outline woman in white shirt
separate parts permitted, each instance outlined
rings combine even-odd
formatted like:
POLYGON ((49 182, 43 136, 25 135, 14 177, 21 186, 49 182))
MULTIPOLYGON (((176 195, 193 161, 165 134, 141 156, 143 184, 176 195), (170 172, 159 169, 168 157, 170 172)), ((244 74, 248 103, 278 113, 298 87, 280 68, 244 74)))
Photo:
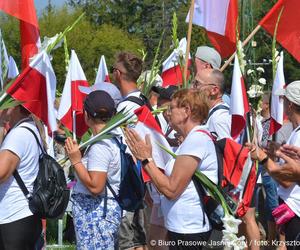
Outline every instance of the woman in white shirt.
POLYGON ((28 201, 15 179, 13 175, 14 171, 17 170, 27 189, 31 193, 33 189, 33 185, 38 173, 39 167, 39 158, 40 152, 39 147, 30 131, 22 127, 27 127, 33 130, 38 137, 39 132, 30 114, 26 109, 20 105, 0 112, 0 119, 1 123, 7 122, 11 128, 5 137, 0 149, 0 238, 0 250, 20 249, 29 250, 34 249, 35 244, 41 233, 42 226, 40 218, 32 213, 29 207, 28 201))
POLYGON ((198 91, 184 89, 175 93, 170 104, 168 112, 169 120, 171 126, 185 138, 175 153, 177 155, 176 160, 172 159, 167 163, 164 175, 158 168, 152 158, 152 152, 150 140, 147 135, 144 142, 134 130, 126 129, 127 142, 136 158, 142 161, 142 165, 152 179, 152 181, 157 188, 164 196, 162 199, 162 208, 165 219, 165 225, 168 230, 169 245, 170 249, 201 249, 208 239, 211 231, 211 226, 205 213, 193 182, 192 177, 196 171, 200 171, 210 178, 213 182, 217 183, 218 179, 217 174, 217 160, 213 141, 207 134, 200 130, 207 130, 206 126, 199 126, 206 119, 208 112, 208 108, 205 96, 198 91))
MULTIPOLYGON (((113 249, 116 245, 118 232, 121 219, 121 208, 111 192, 106 186, 107 180, 117 195, 119 191, 121 165, 120 154, 120 150, 114 138, 102 140, 88 147, 82 157, 80 150, 79 152, 78 144, 70 138, 67 138, 65 147, 75 171, 77 178, 77 182, 74 188, 72 196, 73 202, 73 214, 77 245, 77 249, 113 249)), ((98 90, 90 93, 84 101, 85 121, 94 135, 98 134, 101 130, 115 113, 115 105, 113 100, 108 93, 98 90)))

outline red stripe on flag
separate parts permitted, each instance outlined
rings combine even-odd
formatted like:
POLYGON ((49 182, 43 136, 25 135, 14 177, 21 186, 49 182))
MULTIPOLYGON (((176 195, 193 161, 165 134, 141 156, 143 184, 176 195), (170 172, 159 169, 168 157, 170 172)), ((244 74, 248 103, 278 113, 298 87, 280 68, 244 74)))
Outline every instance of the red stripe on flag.
MULTIPOLYGON (((88 129, 88 127, 85 123, 84 114, 82 111, 76 111, 75 116, 76 114, 76 135, 81 138, 88 129)), ((65 116, 60 120, 62 124, 66 127, 71 131, 73 131, 73 126, 72 113, 72 109, 69 109, 65 116)))
POLYGON ((107 82, 111 83, 111 81, 109 75, 106 75, 105 78, 105 82, 107 82))
POLYGON ((270 123, 269 134, 270 136, 277 132, 281 127, 282 125, 277 122, 276 120, 271 117, 270 123))
POLYGON ((22 21, 20 21, 21 39, 21 44, 22 64, 22 69, 25 69, 29 64, 29 59, 31 58, 38 53, 38 49, 37 45, 39 42, 39 37, 40 37, 39 33, 39 29, 29 23, 22 21))
POLYGON ((283 7, 283 11, 277 29, 276 40, 300 63, 300 31, 299 27, 300 19, 299 11, 300 5, 300 0, 279 0, 273 7, 259 23, 267 32, 273 36, 278 17, 281 10, 283 7))
POLYGON ((15 99, 19 101, 26 102, 22 105, 30 112, 34 114, 38 117, 50 128, 49 124, 48 115, 48 107, 47 96, 46 81, 45 77, 38 71, 33 68, 27 67, 17 79, 13 85, 9 89, 8 87, 7 93, 15 99))
POLYGON ((231 131, 231 135, 233 139, 236 139, 240 134, 244 128, 246 124, 246 121, 244 117, 239 115, 233 114, 232 116, 231 131))
POLYGON ((34 5, 34 1, 32 0, 1 0, 0 3, 0 9, 10 15, 13 16, 38 28, 38 22, 34 5))
POLYGON ((207 30, 207 34, 210 41, 214 47, 220 54, 222 58, 225 58, 230 56, 235 52, 236 48, 236 32, 238 13, 238 1, 236 0, 230 0, 229 2, 227 14, 225 31, 225 34, 223 35, 207 30))
POLYGON ((134 111, 139 121, 143 123, 148 127, 155 130, 157 132, 164 136, 161 129, 159 125, 155 119, 155 118, 152 114, 150 110, 147 106, 144 105, 134 111))
MULTIPOLYGON (((184 70, 182 67, 182 72, 179 64, 177 65, 164 71, 161 76, 163 80, 163 85, 161 86, 165 87, 171 85, 181 85, 183 82, 183 76, 182 78, 183 70, 184 70)), ((187 78, 185 79, 188 79, 190 74, 189 69, 187 72, 187 78)), ((189 58, 188 67, 192 66, 191 65, 191 61, 189 58)))
POLYGON ((72 94, 71 101, 71 109, 74 111, 83 111, 83 103, 87 95, 79 90, 78 86, 82 86, 89 87, 89 85, 87 81, 85 80, 74 80, 72 81, 71 82, 71 96, 72 94))

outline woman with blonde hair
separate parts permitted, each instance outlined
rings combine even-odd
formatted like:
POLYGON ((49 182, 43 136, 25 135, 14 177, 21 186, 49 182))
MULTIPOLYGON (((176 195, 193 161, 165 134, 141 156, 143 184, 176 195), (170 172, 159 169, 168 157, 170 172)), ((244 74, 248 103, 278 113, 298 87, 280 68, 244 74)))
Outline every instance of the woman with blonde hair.
POLYGON ((201 249, 210 236, 211 228, 207 215, 205 213, 192 179, 195 171, 200 171, 210 178, 216 184, 218 180, 217 173, 217 160, 213 141, 210 136, 206 134, 207 128, 200 125, 206 120, 208 113, 208 108, 205 95, 196 90, 191 90, 183 89, 174 94, 167 113, 171 127, 182 135, 184 140, 175 153, 177 155, 176 159, 172 159, 165 165, 165 173, 162 173, 156 165, 152 158, 152 152, 150 139, 147 135, 144 142, 133 129, 127 129, 126 134, 127 142, 132 152, 137 159, 141 160, 143 168, 147 171, 156 187, 163 196, 161 204, 165 220, 165 225, 168 231, 168 238, 172 244, 169 245, 170 249, 201 249), (195 242, 187 246, 186 242, 195 242))

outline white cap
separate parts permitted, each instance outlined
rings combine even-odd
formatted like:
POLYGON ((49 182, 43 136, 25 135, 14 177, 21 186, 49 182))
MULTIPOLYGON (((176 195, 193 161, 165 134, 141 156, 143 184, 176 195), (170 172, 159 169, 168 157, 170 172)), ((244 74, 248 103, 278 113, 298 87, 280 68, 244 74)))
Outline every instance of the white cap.
POLYGON ((97 83, 89 87, 79 86, 79 90, 83 93, 88 94, 92 92, 97 90, 101 90, 106 92, 111 96, 115 103, 115 105, 116 107, 121 100, 122 100, 122 96, 119 90, 114 84, 106 82, 100 82, 102 83, 97 83))
POLYGON ((300 106, 300 81, 298 80, 299 81, 295 81, 287 85, 285 89, 278 89, 275 93, 275 95, 280 96, 284 96, 291 102, 295 104, 300 106))
POLYGON ((220 69, 221 63, 221 57, 219 53, 213 48, 206 46, 201 46, 199 47, 198 47, 196 52, 195 57, 205 62, 210 64, 214 69, 220 69))

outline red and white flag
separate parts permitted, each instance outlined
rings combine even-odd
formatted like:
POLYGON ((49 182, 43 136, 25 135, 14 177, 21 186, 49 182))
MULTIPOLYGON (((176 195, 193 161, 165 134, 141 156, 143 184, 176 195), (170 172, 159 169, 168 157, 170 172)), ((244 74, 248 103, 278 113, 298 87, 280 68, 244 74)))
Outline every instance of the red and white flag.
POLYGON ((244 80, 241 72, 237 55, 235 55, 232 83, 231 89, 230 106, 230 113, 232 116, 231 130, 231 134, 232 138, 236 139, 245 127, 246 123, 246 114, 250 111, 249 106, 245 85, 244 80))
MULTIPOLYGON (((149 108, 145 105, 144 105, 134 111, 138 119, 138 122, 135 128, 141 134, 145 135, 149 134, 151 139, 152 147, 152 155, 155 162, 157 166, 159 166, 164 171, 164 167, 171 157, 171 156, 159 147, 158 143, 167 149, 171 152, 173 152, 169 144, 163 134, 161 129, 156 120, 152 114, 149 108)), ((143 178, 145 182, 150 181, 150 178, 146 172, 142 169, 143 178)))
POLYGON ((275 28, 278 18, 281 9, 283 9, 278 25, 276 37, 277 42, 278 42, 300 63, 300 31, 299 27, 300 19, 299 11, 300 7, 300 0, 279 0, 273 7, 259 23, 267 32, 273 36, 275 28))
POLYGON ((97 74, 95 81, 95 84, 100 83, 107 82, 111 82, 110 80, 108 71, 104 55, 102 55, 100 61, 98 69, 97 74))
MULTIPOLYGON (((185 57, 186 50, 187 44, 186 38, 182 38, 179 43, 179 45, 163 63, 162 66, 162 74, 161 76, 163 80, 163 85, 161 86, 165 87, 171 85, 178 85, 183 83, 183 79, 182 72, 183 69, 181 70, 179 62, 181 56, 185 57)), ((191 63, 190 55, 188 65, 190 65, 191 63)), ((188 73, 187 77, 188 79, 189 71, 188 73)))
MULTIPOLYGON (((238 14, 238 0, 196 0, 194 8, 193 23, 206 29, 208 37, 210 41, 215 48, 220 54, 222 58, 226 58, 235 52, 236 48, 236 30, 238 14)), ((189 13, 185 21, 189 23, 189 13)))
POLYGON ((34 59, 26 68, 17 78, 14 82, 7 90, 7 94, 11 95, 15 99, 24 103, 22 104, 24 107, 43 121, 49 129, 51 131, 55 131, 57 128, 55 112, 54 106, 56 87, 56 77, 54 72, 49 58, 46 52, 40 52, 34 59))
POLYGON ((83 107, 83 103, 86 95, 79 90, 78 86, 89 86, 84 73, 77 56, 74 50, 72 50, 71 55, 68 72, 67 74, 65 83, 58 112, 58 120, 60 120, 62 124, 75 134, 80 137, 86 132, 88 128, 85 123, 84 118, 83 107), (73 116, 74 112, 77 118, 73 121, 73 116), (73 128, 76 127, 76 129, 73 128))
POLYGON ((13 57, 11 56, 9 56, 8 71, 7 75, 7 79, 12 79, 16 77, 18 74, 19 76, 19 71, 15 61, 13 57))
POLYGON ((2 37, 1 28, 0 31, 0 83, 1 87, 0 89, 2 90, 5 82, 7 79, 7 75, 9 62, 9 58, 8 55, 4 41, 4 40, 2 37))
POLYGON ((38 49, 40 46, 40 38, 38 21, 34 4, 34 0, 0 0, 0 10, 10 15, 15 17, 20 20, 21 47, 22 61, 22 69, 25 69, 29 63, 29 59, 38 53, 38 49))
POLYGON ((271 106, 271 117, 270 124, 269 135, 272 135, 278 131, 281 127, 283 123, 284 114, 283 103, 283 98, 280 98, 280 96, 274 94, 279 89, 283 89, 285 86, 285 81, 283 63, 283 52, 281 52, 279 61, 277 65, 277 68, 275 77, 272 89, 271 106))

